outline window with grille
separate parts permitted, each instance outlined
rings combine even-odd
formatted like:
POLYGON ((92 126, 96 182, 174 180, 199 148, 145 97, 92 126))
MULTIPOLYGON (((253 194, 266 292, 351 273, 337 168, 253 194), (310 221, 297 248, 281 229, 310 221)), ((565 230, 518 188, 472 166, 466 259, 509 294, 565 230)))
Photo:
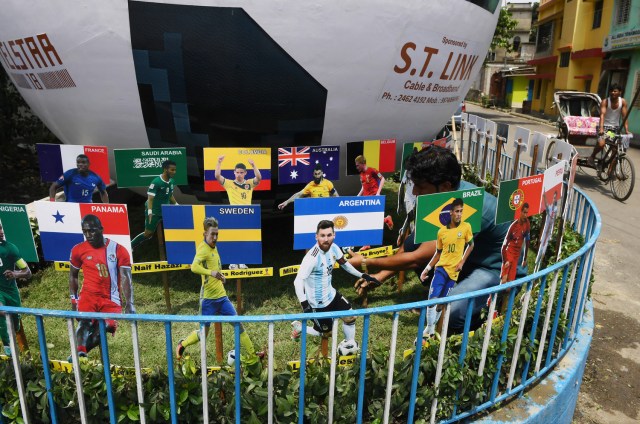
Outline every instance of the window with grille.
MULTIPOLYGON (((633 97, 640 87, 640 71, 636 71, 635 77, 633 93, 630 93, 631 99, 633 99, 633 97)), ((640 107, 640 96, 638 96, 638 97, 633 105, 635 107, 640 107)))
POLYGON ((600 28, 602 19, 603 7, 603 1, 596 1, 594 5, 594 15, 593 20, 592 29, 600 28))
POLYGON ((631 4, 630 6, 631 0, 619 0, 617 3, 617 7, 615 11, 615 24, 619 25, 628 23, 629 19, 631 4))

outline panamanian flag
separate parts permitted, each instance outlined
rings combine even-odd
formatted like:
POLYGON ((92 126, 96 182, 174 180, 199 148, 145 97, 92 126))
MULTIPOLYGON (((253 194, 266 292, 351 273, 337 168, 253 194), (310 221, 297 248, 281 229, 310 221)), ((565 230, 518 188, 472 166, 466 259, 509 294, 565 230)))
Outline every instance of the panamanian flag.
POLYGON ((331 180, 338 180, 340 176, 339 169, 340 146, 299 146, 297 147, 288 147, 278 148, 278 176, 279 184, 292 184, 307 183, 313 179, 313 172, 316 165, 321 163, 324 178, 331 180))
POLYGON ((130 233, 128 221, 127 206, 123 204, 93 204, 38 201, 36 205, 36 213, 39 229, 44 259, 51 261, 69 261, 70 251, 75 245, 84 241, 81 225, 82 218, 89 214, 96 215, 101 221, 104 231, 104 237, 113 240, 127 249, 131 255, 130 233))
POLYGON ((90 170, 97 174, 102 179, 104 183, 108 185, 110 181, 109 165, 108 158, 108 150, 106 146, 61 145, 55 144, 37 144, 37 150, 40 166, 41 179, 45 182, 54 182, 67 170, 77 168, 76 159, 78 155, 83 154, 89 158, 90 166, 90 170))
POLYGON ((195 256, 197 247, 203 240, 204 229, 203 222, 206 217, 213 217, 218 220, 219 228, 218 240, 216 246, 223 264, 235 263, 254 264, 262 264, 261 227, 261 209, 259 205, 244 205, 240 206, 228 205, 162 205, 163 222, 167 260, 168 264, 191 264, 195 256))
POLYGON ((336 234, 335 242, 340 246, 382 245, 385 196, 352 196, 350 197, 306 198, 299 198, 294 201, 294 249, 310 249, 316 242, 315 237, 318 223, 322 220, 329 220, 333 221, 336 234))

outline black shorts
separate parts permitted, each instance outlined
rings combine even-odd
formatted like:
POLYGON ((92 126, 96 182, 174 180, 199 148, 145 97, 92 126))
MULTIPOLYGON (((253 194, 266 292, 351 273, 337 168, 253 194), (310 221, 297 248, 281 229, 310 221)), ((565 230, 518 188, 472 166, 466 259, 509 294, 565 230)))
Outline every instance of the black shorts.
MULTIPOLYGON (((333 300, 326 307, 313 309, 314 312, 332 312, 350 310, 352 309, 350 304, 348 300, 337 291, 333 300)), ((329 318, 324 318, 322 319, 313 319, 313 328, 317 331, 322 333, 326 333, 332 330, 333 319, 329 318)))

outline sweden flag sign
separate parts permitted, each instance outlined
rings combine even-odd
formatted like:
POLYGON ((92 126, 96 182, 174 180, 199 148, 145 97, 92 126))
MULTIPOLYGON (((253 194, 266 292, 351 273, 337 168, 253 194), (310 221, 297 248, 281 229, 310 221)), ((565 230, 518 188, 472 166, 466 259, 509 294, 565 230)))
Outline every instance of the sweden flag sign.
POLYGON ((415 243, 419 243, 436 240, 439 229, 449 224, 451 217, 450 218, 451 203, 457 198, 463 199, 464 204, 463 208, 462 221, 470 224, 473 233, 479 232, 481 228, 484 193, 484 188, 474 188, 465 190, 427 195, 417 196, 416 216, 415 243))
POLYGON ((259 205, 234 206, 230 205, 162 205, 164 231, 167 260, 168 264, 191 264, 195 255, 197 246, 203 239, 203 222, 206 217, 213 217, 217 219, 219 224, 219 233, 217 245, 217 249, 223 264, 235 263, 256 264, 262 264, 261 247, 261 210, 259 205))

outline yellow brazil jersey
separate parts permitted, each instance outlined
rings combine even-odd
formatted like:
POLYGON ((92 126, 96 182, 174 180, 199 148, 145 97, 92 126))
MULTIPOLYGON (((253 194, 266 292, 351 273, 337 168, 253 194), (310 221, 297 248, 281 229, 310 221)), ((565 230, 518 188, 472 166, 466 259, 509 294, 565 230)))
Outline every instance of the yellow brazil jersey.
POLYGON ((255 184, 255 179, 245 180, 242 184, 237 182, 234 180, 225 179, 222 185, 225 189, 229 197, 229 203, 232 205, 247 205, 251 204, 252 200, 252 193, 254 189, 257 184, 255 184))
POLYGON ((197 247, 196 255, 191 266, 191 271, 202 276, 202 285, 201 298, 208 299, 217 299, 227 295, 223 285, 222 281, 211 276, 211 270, 221 270, 221 263, 219 255, 216 248, 212 248, 203 240, 197 247))
POLYGON ((472 230, 470 224, 462 221, 458 227, 452 228, 444 227, 439 230, 437 236, 437 249, 441 251, 441 255, 436 267, 443 267, 452 280, 457 281, 459 272, 455 270, 456 266, 463 257, 465 245, 471 241, 473 237, 472 230))
POLYGON ((323 197, 330 197, 334 191, 334 187, 332 182, 323 178, 319 184, 317 184, 313 181, 308 183, 303 190, 303 194, 308 197, 316 198, 323 197))

